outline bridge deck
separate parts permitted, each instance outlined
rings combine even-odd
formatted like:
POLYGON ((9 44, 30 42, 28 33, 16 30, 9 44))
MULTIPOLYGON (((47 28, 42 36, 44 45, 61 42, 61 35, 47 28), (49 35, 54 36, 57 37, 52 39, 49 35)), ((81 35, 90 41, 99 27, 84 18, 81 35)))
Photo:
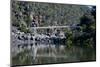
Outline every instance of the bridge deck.
POLYGON ((46 27, 32 27, 30 28, 37 29, 49 29, 52 28, 50 29, 55 28, 65 28, 76 27, 80 27, 78 26, 50 26, 46 27))

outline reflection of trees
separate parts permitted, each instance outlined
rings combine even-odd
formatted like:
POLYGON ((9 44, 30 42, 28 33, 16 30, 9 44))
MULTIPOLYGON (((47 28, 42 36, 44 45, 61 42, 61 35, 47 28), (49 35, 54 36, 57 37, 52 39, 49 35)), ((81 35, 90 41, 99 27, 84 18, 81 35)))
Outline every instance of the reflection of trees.
POLYGON ((30 56, 30 51, 26 49, 25 51, 24 49, 24 51, 17 54, 16 56, 12 57, 12 65, 26 65, 34 63, 32 62, 33 60, 32 56, 30 56))

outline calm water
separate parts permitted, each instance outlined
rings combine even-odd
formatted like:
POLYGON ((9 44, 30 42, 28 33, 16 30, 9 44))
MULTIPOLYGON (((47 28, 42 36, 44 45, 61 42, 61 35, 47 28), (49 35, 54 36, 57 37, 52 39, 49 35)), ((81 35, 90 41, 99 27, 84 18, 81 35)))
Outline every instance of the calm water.
POLYGON ((58 46, 52 45, 33 45, 32 47, 28 46, 25 48, 20 48, 16 49, 20 51, 19 52, 18 54, 15 54, 17 55, 13 57, 12 62, 13 65, 20 65, 35 64, 42 64, 51 63, 70 62, 85 61, 95 60, 95 58, 96 58, 94 49, 90 48, 84 48, 76 46, 72 46, 71 48, 67 48, 66 46, 62 45, 58 46), (27 50, 27 52, 23 52, 26 50, 27 50))

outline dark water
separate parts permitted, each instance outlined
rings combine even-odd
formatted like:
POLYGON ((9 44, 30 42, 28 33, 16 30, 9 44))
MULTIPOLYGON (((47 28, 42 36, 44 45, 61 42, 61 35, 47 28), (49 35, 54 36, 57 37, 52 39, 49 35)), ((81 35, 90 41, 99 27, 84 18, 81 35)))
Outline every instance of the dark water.
POLYGON ((41 57, 36 57, 36 61, 34 61, 34 64, 39 64, 52 63, 66 62, 71 62, 80 61, 84 61, 95 60, 95 51, 92 50, 94 49, 82 48, 81 48, 73 46, 72 48, 67 48, 59 49, 62 47, 58 48, 57 48, 54 50, 51 48, 44 51, 43 52, 43 54, 42 52, 40 49, 40 54, 41 52, 43 55, 47 54, 48 55, 50 52, 50 56, 42 56, 43 57, 39 56, 41 57))
POLYGON ((76 46, 72 46, 71 48, 67 48, 67 47, 63 45, 59 46, 52 45, 50 46, 44 45, 40 46, 40 45, 38 46, 34 46, 30 48, 23 48, 23 51, 18 54, 12 58, 12 65, 22 65, 37 64, 41 64, 56 63, 71 62, 86 61, 92 61, 96 59, 96 55, 95 57, 96 54, 94 49, 92 48, 88 48, 84 47, 84 48, 76 46))

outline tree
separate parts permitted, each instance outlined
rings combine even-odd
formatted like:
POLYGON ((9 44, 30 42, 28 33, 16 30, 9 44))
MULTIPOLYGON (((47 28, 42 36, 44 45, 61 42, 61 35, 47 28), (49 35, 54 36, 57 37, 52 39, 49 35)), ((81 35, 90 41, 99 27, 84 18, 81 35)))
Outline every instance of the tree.
POLYGON ((79 43, 80 41, 80 46, 84 46, 89 47, 96 48, 96 27, 95 23, 96 25, 95 18, 95 14, 94 7, 91 11, 91 14, 84 14, 83 17, 80 18, 80 24, 77 25, 81 27, 82 35, 77 38, 75 38, 76 40, 74 41, 78 41, 75 43, 79 43), (93 14, 93 12, 94 12, 94 13, 93 14))
POLYGON ((65 37, 66 35, 66 43, 67 47, 71 48, 71 47, 73 44, 73 35, 72 31, 67 31, 65 37))

